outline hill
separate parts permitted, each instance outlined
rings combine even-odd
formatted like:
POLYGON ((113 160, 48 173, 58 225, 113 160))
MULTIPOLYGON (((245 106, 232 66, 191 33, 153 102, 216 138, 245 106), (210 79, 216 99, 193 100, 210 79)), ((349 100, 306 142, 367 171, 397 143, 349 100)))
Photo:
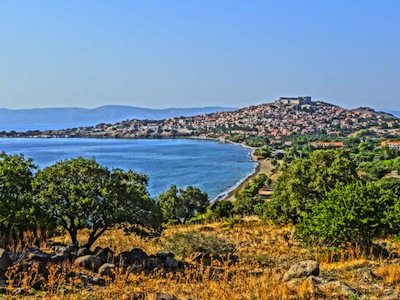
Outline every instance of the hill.
POLYGON ((224 107, 181 108, 152 109, 128 106, 109 105, 92 109, 78 108, 71 107, 57 108, 17 109, 19 110, 4 109, 0 109, 0 130, 15 130, 20 131, 42 129, 58 129, 74 127, 91 126, 104 122, 109 123, 114 123, 129 119, 140 119, 138 120, 151 119, 157 120, 180 116, 190 116, 221 111, 232 111, 236 108, 224 107))

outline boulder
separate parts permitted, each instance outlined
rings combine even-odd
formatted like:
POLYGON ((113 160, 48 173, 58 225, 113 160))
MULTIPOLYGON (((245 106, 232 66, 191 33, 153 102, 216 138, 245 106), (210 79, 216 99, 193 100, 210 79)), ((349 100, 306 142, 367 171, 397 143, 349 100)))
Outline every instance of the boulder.
POLYGON ((305 260, 307 261, 302 261, 295 264, 284 274, 283 279, 284 282, 287 282, 293 279, 298 278, 305 278, 312 275, 315 276, 319 276, 320 271, 318 262, 313 260, 305 260))
POLYGON ((114 276, 116 275, 113 272, 114 268, 115 270, 115 265, 110 263, 105 263, 99 268, 98 273, 103 276, 115 277, 114 276))
POLYGON ((87 255, 79 257, 74 261, 74 265, 76 265, 97 272, 101 265, 101 259, 98 257, 94 255, 87 255))
POLYGON ((12 260, 11 259, 5 250, 6 249, 0 248, 0 278, 3 277, 7 270, 12 264, 12 260))
POLYGON ((156 293, 155 296, 155 300, 178 300, 178 299, 175 295, 171 294, 161 293, 156 293))
POLYGON ((327 282, 317 285, 317 290, 321 292, 326 293, 332 294, 332 292, 337 293, 343 296, 346 296, 357 295, 359 294, 346 283, 339 280, 334 280, 332 281, 327 282))
POLYGON ((179 262, 175 259, 169 256, 168 256, 165 261, 165 265, 167 268, 175 270, 176 269, 179 267, 179 262))
POLYGON ((81 249, 80 247, 76 253, 78 257, 89 255, 93 255, 94 253, 89 250, 89 249, 85 247, 81 247, 81 249))
POLYGON ((84 284, 89 285, 94 285, 105 286, 106 283, 104 279, 100 277, 90 276, 85 274, 81 274, 80 277, 84 284))
POLYGON ((66 258, 70 257, 72 253, 76 251, 77 249, 77 247, 76 246, 72 244, 67 245, 57 244, 53 244, 55 245, 51 246, 51 249, 54 255, 52 256, 58 256, 66 258))
POLYGON ((124 265, 131 265, 132 263, 132 261, 131 252, 127 251, 122 251, 124 252, 119 253, 116 258, 115 261, 117 264, 124 265))
POLYGON ((148 259, 148 255, 142 249, 138 248, 134 248, 130 251, 132 263, 135 263, 142 264, 146 263, 148 259))
POLYGON ((105 263, 114 261, 114 257, 115 253, 108 247, 104 248, 97 246, 94 251, 94 254, 98 256, 101 260, 103 264, 105 263))

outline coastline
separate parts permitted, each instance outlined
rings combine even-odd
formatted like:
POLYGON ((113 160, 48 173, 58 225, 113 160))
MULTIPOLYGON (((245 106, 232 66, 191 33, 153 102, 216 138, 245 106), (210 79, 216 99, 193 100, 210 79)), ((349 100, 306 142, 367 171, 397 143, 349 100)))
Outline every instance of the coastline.
POLYGON ((254 154, 254 153, 257 148, 251 147, 241 143, 235 143, 231 141, 226 141, 226 142, 243 147, 244 148, 253 150, 249 154, 253 162, 257 162, 257 165, 252 173, 248 175, 241 180, 235 185, 229 189, 219 197, 218 197, 212 201, 222 200, 226 200, 233 201, 234 199, 234 193, 238 190, 242 189, 245 184, 249 183, 252 179, 260 174, 264 174, 271 178, 273 166, 269 160, 258 160, 254 154))

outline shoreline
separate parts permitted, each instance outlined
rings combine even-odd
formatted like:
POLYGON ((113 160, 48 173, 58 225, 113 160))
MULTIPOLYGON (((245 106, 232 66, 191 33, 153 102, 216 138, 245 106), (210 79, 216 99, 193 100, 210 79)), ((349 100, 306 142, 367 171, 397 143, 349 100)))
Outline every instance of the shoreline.
POLYGON ((273 167, 269 160, 257 160, 254 153, 257 148, 251 147, 241 143, 235 143, 231 141, 224 141, 226 142, 243 147, 244 148, 252 150, 249 154, 252 161, 257 163, 257 165, 254 169, 252 173, 248 175, 238 182, 237 185, 232 186, 232 188, 228 189, 225 193, 213 200, 214 201, 221 200, 225 200, 234 201, 234 193, 238 190, 242 189, 245 184, 249 183, 252 179, 260 174, 264 174, 271 178, 273 167))

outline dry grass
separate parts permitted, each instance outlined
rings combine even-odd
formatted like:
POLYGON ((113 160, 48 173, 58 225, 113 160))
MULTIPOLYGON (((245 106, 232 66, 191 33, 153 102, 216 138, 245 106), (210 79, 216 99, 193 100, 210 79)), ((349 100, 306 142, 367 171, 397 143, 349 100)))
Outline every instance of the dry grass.
MULTIPOLYGON (((248 218, 241 224, 237 224, 231 229, 223 222, 203 225, 175 226, 167 228, 159 239, 145 241, 134 235, 125 236, 122 230, 113 230, 105 233, 94 246, 109 247, 116 253, 138 247, 150 254, 166 250, 167 241, 175 236, 177 232, 195 234, 200 232, 207 236, 217 237, 232 242, 236 245, 236 254, 240 259, 235 263, 214 261, 211 266, 193 265, 181 273, 165 273, 160 270, 149 274, 128 272, 118 268, 115 273, 115 280, 106 279, 106 287, 85 286, 79 276, 67 278, 66 274, 72 267, 67 265, 57 266, 48 266, 49 278, 45 283, 46 290, 38 292, 31 289, 34 282, 41 279, 34 268, 19 274, 13 268, 8 271, 8 284, 5 295, 7 299, 131 299, 136 292, 144 293, 147 299, 153 299, 156 292, 172 293, 181 299, 217 299, 221 300, 258 299, 346 299, 334 293, 318 294, 310 283, 305 281, 292 291, 282 283, 283 273, 295 262, 306 259, 315 259, 320 261, 321 277, 334 277, 345 281, 355 288, 359 287, 372 299, 379 299, 379 290, 376 285, 397 287, 400 282, 400 265, 386 263, 383 259, 365 255, 361 250, 350 245, 346 250, 312 249, 299 244, 293 236, 293 228, 289 226, 281 227, 271 224, 266 224, 254 218, 248 218), (373 267, 376 274, 382 277, 375 285, 363 286, 355 271, 367 267, 373 267), (16 282, 20 286, 22 295, 14 296, 16 282)), ((63 235, 51 240, 69 243, 68 236, 63 235)), ((88 233, 82 230, 79 237, 83 242, 88 233)))

